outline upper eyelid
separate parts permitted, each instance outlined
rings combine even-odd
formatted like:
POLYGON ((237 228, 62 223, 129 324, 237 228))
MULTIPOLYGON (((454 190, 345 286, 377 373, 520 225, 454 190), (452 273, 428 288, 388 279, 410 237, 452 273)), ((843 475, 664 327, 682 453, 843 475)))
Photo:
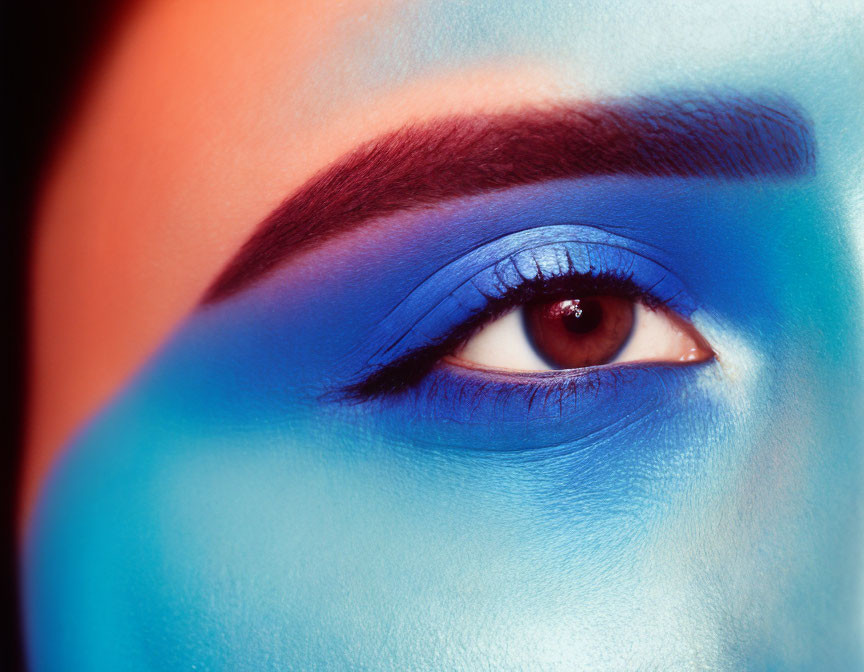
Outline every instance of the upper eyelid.
MULTIPOLYGON (((625 246, 611 244, 608 234, 603 242, 576 240, 571 228, 569 240, 549 240, 508 250, 509 254, 498 253, 494 262, 485 264, 483 268, 462 281, 454 289, 451 281, 444 289, 434 282, 423 285, 408 296, 379 326, 379 336, 372 335, 369 341, 383 344, 366 358, 362 371, 373 372, 420 348, 412 347, 411 339, 431 345, 437 341, 431 336, 423 337, 423 330, 418 325, 439 320, 442 312, 447 320, 457 308, 463 313, 448 325, 435 325, 439 339, 445 337, 473 314, 483 307, 482 302, 488 302, 488 298, 478 284, 478 278, 495 274, 502 264, 521 254, 536 257, 538 251, 550 251, 581 247, 580 269, 546 269, 561 276, 610 273, 617 276, 630 275, 638 265, 633 282, 647 294, 653 285, 664 283, 673 285, 661 294, 657 293, 657 299, 664 302, 674 300, 678 303, 670 306, 686 317, 696 308, 681 282, 666 266, 644 254, 625 246), (469 297, 476 302, 474 309, 463 300, 469 297), (594 254, 595 267, 590 269, 592 253, 594 254), (395 339, 391 336, 394 331, 399 334, 395 339)), ((490 296, 501 295, 502 289, 490 287, 490 296)), ((517 270, 521 278, 513 280, 511 285, 523 282, 526 276, 517 270)), ((469 255, 459 261, 477 262, 469 255)))
MULTIPOLYGON (((583 244, 583 241, 574 240, 570 241, 556 241, 556 243, 551 243, 539 244, 517 250, 510 257, 485 267, 478 272, 478 275, 483 272, 492 270, 497 277, 501 280, 501 276, 498 272, 503 263, 510 261, 515 254, 528 253, 540 249, 546 248, 551 245, 569 243, 583 244)), ((476 275, 470 278, 459 286, 456 291, 470 283, 474 286, 478 293, 485 295, 483 290, 476 284, 476 275)), ((429 311, 431 312, 440 306, 449 297, 445 296, 430 306, 429 311)), ((381 354, 389 352, 398 342, 380 350, 375 354, 381 354)), ((527 282, 533 279, 519 272, 523 281, 527 282)), ((650 261, 670 273, 668 268, 652 260, 650 261)), ((648 260, 649 258, 634 252, 629 252, 635 256, 648 260)), ((605 243, 591 243, 592 245, 613 247, 605 243)), ((572 273, 569 268, 562 276, 579 274, 577 273, 572 273)), ((650 293, 654 285, 644 288, 645 293, 650 293)), ((620 269, 620 275, 627 275, 628 269, 620 269)), ((412 327, 417 325, 425 316, 425 314, 413 324, 412 327)))
MULTIPOLYGON (((424 287, 434 283, 436 277, 450 275, 461 272, 460 266, 467 267, 471 274, 465 282, 502 261, 504 256, 511 256, 521 251, 526 251, 554 244, 579 243, 595 245, 617 245, 627 249, 629 253, 644 257, 645 259, 671 273, 668 266, 639 250, 662 250, 658 246, 613 233, 597 224, 579 222, 565 224, 558 224, 532 228, 508 233, 476 245, 457 259, 428 275, 411 289, 382 319, 382 323, 392 319, 400 312, 411 312, 410 302, 417 300, 424 287), (477 270, 475 257, 479 255, 487 255, 499 244, 504 244, 525 239, 526 244, 511 248, 507 255, 497 255, 496 261, 477 270)), ((438 305, 439 301, 431 306, 427 301, 423 306, 425 312, 438 305)), ((372 356, 379 355, 385 345, 372 356)))
MULTIPOLYGON (((604 237, 640 247, 657 251, 662 251, 661 247, 646 241, 629 237, 624 237, 612 232, 606 227, 581 220, 577 223, 559 224, 532 228, 514 232, 507 232, 490 239, 479 242, 467 250, 461 257, 450 264, 427 275, 414 285, 404 299, 400 301, 384 316, 385 320, 398 310, 415 291, 431 280, 435 275, 448 272, 451 266, 462 261, 468 256, 477 251, 486 248, 505 239, 537 232, 543 232, 554 229, 565 229, 571 232, 575 229, 594 231, 604 237)), ((544 245, 550 242, 565 242, 569 240, 577 242, 571 235, 558 241, 546 241, 537 245, 544 245)), ((669 270, 665 265, 654 260, 659 265, 669 270)))

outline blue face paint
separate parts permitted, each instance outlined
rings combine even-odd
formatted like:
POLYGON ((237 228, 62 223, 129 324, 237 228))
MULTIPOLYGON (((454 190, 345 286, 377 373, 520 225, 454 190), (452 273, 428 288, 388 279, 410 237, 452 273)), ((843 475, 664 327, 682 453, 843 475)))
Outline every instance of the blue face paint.
POLYGON ((861 549, 854 522, 861 465, 853 403, 860 397, 861 350, 855 346, 855 287, 843 246, 823 232, 837 226, 837 209, 820 181, 756 182, 699 179, 600 178, 546 183, 451 202, 428 210, 397 215, 306 253, 255 288, 192 315, 130 386, 75 439, 49 481, 29 533, 25 566, 30 651, 36 669, 148 669, 193 667, 205 669, 417 668, 619 666, 772 667, 818 655, 840 667, 855 666, 855 598, 847 585, 861 549), (439 365, 400 393, 362 399, 338 394, 366 374, 440 338, 496 296, 534 277, 575 272, 622 275, 695 323, 715 349, 718 359, 692 366, 634 365, 521 379, 439 365))

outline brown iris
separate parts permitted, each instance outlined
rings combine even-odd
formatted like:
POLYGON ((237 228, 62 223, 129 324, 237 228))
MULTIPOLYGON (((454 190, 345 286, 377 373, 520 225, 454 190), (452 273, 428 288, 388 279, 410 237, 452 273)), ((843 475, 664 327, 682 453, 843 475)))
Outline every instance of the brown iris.
POLYGON ((559 368, 576 368, 600 365, 611 361, 629 339, 634 323, 634 303, 630 300, 614 296, 589 296, 587 297, 532 304, 525 307, 525 324, 528 335, 538 353, 549 363, 559 368))

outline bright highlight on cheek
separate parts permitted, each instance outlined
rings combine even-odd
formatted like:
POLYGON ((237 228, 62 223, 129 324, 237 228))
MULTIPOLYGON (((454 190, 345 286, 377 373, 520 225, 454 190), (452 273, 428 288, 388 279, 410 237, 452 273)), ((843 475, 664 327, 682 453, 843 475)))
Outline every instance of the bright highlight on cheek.
POLYGON ((714 354, 703 337, 681 317, 668 309, 648 307, 643 303, 616 296, 591 296, 581 299, 570 299, 524 305, 491 322, 470 338, 447 360, 451 363, 472 368, 524 371, 545 371, 637 362, 692 363, 708 360, 714 354))

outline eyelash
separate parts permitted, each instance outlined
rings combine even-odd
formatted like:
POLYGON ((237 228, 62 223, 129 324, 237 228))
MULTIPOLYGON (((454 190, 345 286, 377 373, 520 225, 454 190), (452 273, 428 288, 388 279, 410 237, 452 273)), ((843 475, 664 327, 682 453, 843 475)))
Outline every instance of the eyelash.
MULTIPOLYGON (((388 364, 381 366, 358 382, 352 384, 342 390, 342 398, 358 401, 397 395, 418 386, 445 356, 453 352, 486 324, 520 306, 541 299, 551 301, 568 298, 576 294, 596 294, 613 295, 642 303, 653 310, 670 304, 670 299, 665 300, 638 286, 631 274, 626 275, 609 272, 590 274, 568 274, 552 277, 545 276, 538 265, 536 277, 525 279, 499 296, 484 295, 485 305, 440 339, 410 351, 388 364)), ((545 377, 559 379, 561 374, 553 374, 545 377)))

